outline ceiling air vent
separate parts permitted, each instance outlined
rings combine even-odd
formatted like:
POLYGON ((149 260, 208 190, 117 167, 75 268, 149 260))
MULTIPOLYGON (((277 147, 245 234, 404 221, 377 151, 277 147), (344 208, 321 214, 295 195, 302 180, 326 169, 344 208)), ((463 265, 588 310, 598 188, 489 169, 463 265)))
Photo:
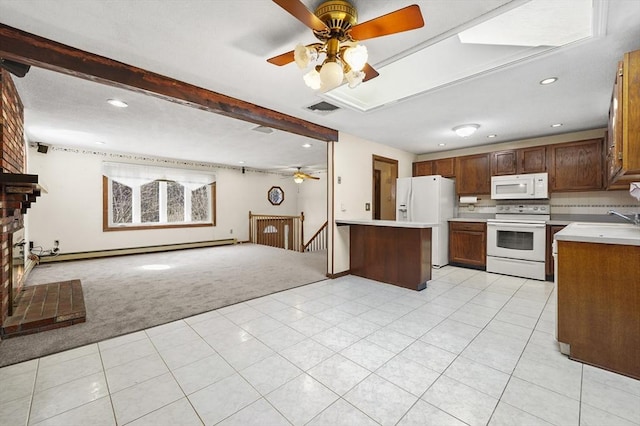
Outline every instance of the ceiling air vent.
POLYGON ((339 109, 339 107, 324 101, 321 101, 321 102, 308 106, 307 109, 313 111, 313 112, 325 115, 330 113, 338 109, 339 109))
POLYGON ((274 131, 272 128, 260 125, 251 129, 254 131, 263 133, 268 134, 272 133, 274 131))

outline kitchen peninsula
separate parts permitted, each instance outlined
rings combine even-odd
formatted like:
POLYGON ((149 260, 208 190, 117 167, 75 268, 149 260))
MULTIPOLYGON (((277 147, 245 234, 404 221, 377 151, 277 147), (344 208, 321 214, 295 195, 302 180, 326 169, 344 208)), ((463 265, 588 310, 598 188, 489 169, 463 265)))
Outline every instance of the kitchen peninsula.
POLYGON ((385 220, 336 220, 337 226, 350 226, 350 274, 415 290, 423 290, 431 277, 431 260, 432 228, 439 225, 434 223, 401 222, 385 220))

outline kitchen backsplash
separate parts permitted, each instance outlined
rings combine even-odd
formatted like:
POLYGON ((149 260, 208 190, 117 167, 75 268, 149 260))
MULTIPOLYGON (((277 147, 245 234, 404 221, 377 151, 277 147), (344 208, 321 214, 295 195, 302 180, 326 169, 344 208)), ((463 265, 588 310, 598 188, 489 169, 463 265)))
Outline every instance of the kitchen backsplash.
MULTIPOLYGON (((562 193, 552 193, 549 201, 551 214, 576 214, 583 215, 587 214, 600 215, 606 214, 610 210, 617 210, 623 213, 636 212, 640 211, 640 202, 634 198, 626 191, 592 191, 588 192, 562 193)), ((496 201, 487 196, 480 196, 476 204, 460 204, 458 207, 458 217, 483 218, 496 213, 496 201)), ((523 205, 528 201, 522 200, 523 205)))

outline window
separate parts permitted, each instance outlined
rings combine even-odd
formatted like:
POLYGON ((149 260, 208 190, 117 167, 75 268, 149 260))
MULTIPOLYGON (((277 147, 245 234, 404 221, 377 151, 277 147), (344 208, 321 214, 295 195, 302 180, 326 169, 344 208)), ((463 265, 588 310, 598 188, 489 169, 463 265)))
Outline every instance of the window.
POLYGON ((104 162, 103 167, 103 231, 181 227, 206 226, 215 226, 215 175, 211 173, 118 163, 104 162))

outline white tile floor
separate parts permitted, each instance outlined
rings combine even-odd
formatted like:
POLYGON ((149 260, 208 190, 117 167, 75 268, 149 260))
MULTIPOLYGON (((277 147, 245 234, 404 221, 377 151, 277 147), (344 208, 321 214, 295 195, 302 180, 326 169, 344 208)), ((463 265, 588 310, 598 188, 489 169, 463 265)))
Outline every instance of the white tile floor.
POLYGON ((436 270, 427 290, 416 292, 355 277, 329 280, 275 294, 150 329, 35 360, 0 369, 0 425, 14 425, 240 425, 487 425, 585 425, 593 426, 640 425, 640 381, 574 362, 561 355, 554 340, 555 314, 553 284, 451 267, 436 270))

